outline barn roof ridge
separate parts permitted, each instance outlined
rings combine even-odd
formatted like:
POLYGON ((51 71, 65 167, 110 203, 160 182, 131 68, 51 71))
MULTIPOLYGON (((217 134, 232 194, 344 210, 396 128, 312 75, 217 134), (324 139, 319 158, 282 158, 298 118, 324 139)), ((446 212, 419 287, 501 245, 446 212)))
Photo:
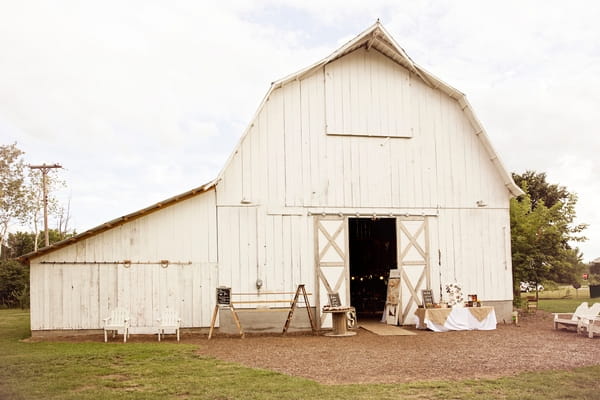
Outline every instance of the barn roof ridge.
POLYGON ((457 102, 473 127, 477 136, 489 155, 489 159, 494 165, 502 179, 505 186, 512 196, 518 196, 523 194, 521 188, 516 184, 493 147, 485 129, 477 117, 465 94, 456 89, 414 62, 395 40, 378 19, 375 23, 334 51, 329 55, 313 64, 273 82, 264 97, 241 137, 214 181, 221 180, 234 155, 238 152, 244 139, 254 124, 258 116, 274 90, 283 86, 288 83, 302 78, 329 63, 361 47, 374 48, 389 58, 402 65, 417 76, 430 87, 440 90, 457 102))

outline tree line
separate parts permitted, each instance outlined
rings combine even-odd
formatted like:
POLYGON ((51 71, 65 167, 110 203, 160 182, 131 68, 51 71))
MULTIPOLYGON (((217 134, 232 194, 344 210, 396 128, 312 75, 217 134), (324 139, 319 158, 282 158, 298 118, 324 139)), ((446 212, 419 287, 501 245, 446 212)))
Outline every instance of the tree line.
MULTIPOLYGON (((44 193, 42 182, 42 175, 39 170, 29 169, 24 159, 24 153, 15 143, 8 145, 0 145, 0 259, 6 250, 8 236, 11 226, 18 225, 25 227, 35 235, 34 250, 38 250, 39 244, 38 240, 43 228, 44 193)), ((48 214, 53 220, 56 225, 55 229, 64 239, 69 233, 69 205, 63 207, 54 194, 58 189, 66 187, 65 181, 60 178, 58 172, 53 169, 46 174, 46 182, 47 194, 46 198, 48 214)))
POLYGON ((543 281, 549 281, 579 285, 587 265, 583 263, 583 256, 579 249, 572 244, 587 240, 583 233, 588 224, 575 224, 577 196, 569 191, 563 186, 547 183, 546 174, 527 170, 524 174, 513 174, 513 179, 525 193, 524 195, 511 199, 510 211, 512 258, 515 299, 519 299, 519 281, 532 282, 536 284, 543 281))
MULTIPOLYGON (((29 303, 29 267, 20 263, 14 259, 20 256, 37 250, 45 245, 42 233, 43 229, 43 214, 44 200, 42 182, 42 175, 40 171, 29 168, 24 159, 24 153, 15 143, 8 145, 0 145, 0 306, 9 307, 27 307, 29 303), (11 232, 16 225, 20 230, 16 232, 11 232)), ((69 206, 63 206, 54 195, 56 190, 67 185, 55 170, 50 170, 46 176, 47 198, 47 206, 48 214, 56 228, 49 229, 49 240, 51 244, 73 235, 75 231, 69 231, 69 206)))

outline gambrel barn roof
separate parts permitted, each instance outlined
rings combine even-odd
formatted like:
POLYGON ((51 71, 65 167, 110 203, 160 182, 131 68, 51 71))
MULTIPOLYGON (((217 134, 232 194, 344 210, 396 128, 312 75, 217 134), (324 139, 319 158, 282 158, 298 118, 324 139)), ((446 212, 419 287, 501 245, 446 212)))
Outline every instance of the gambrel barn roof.
POLYGON ((479 139, 489 155, 490 160, 494 165, 511 195, 518 196, 523 194, 522 190, 513 180, 511 175, 506 169, 493 148, 484 128, 474 113, 472 107, 464 94, 446 83, 416 64, 397 43, 378 20, 377 22, 328 56, 312 65, 272 83, 268 91, 235 149, 221 171, 216 181, 220 179, 230 162, 233 156, 239 148, 244 138, 269 97, 273 91, 293 81, 301 79, 318 69, 362 47, 375 49, 416 75, 427 85, 434 89, 438 89, 459 103, 460 107, 472 125, 479 139))
POLYGON ((140 210, 115 219, 88 230, 75 236, 39 250, 20 257, 23 262, 96 235, 110 229, 213 189, 223 177, 225 171, 238 150, 273 91, 284 86, 289 83, 307 76, 328 64, 360 48, 374 49, 405 68, 433 89, 438 89, 456 101, 472 126, 479 140, 485 149, 509 193, 513 196, 524 194, 513 180, 510 174, 505 168, 494 150, 482 125, 475 115, 471 106, 463 93, 454 88, 416 64, 396 42, 378 20, 376 23, 323 59, 297 72, 272 83, 268 91, 234 150, 215 180, 203 185, 140 210))

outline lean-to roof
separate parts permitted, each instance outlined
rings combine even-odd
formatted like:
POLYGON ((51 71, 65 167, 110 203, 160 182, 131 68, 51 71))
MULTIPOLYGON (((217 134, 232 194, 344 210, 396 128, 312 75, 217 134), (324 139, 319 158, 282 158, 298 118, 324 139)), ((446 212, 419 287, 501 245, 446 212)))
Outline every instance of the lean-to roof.
POLYGON ((20 256, 18 259, 23 262, 27 262, 32 259, 57 250, 64 247, 99 234, 115 227, 119 226, 167 207, 196 196, 208 191, 215 186, 214 180, 206 184, 167 199, 154 204, 145 208, 120 217, 85 231, 81 233, 33 252, 20 256))

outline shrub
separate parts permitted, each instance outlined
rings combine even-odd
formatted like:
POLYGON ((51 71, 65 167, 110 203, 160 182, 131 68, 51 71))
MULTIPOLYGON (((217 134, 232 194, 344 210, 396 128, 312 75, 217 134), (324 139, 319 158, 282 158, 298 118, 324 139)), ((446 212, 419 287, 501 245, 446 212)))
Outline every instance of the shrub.
POLYGON ((29 267, 13 260, 2 260, 0 263, 0 306, 11 308, 17 307, 26 308, 29 306, 29 267))

